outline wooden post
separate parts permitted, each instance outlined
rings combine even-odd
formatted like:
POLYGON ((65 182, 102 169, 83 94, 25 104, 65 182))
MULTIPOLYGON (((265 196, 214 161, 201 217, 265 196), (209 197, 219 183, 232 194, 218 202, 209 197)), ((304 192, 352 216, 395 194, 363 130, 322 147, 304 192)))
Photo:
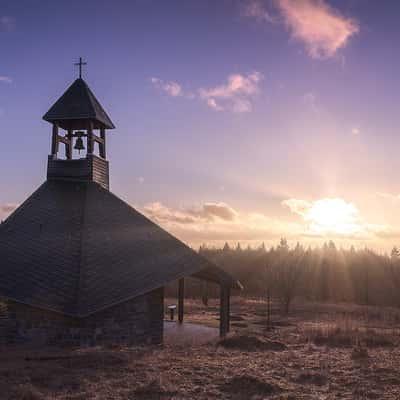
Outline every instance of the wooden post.
POLYGON ((230 330, 230 288, 228 287, 226 288, 227 294, 227 332, 231 331, 230 330))
POLYGON ((52 139, 51 154, 54 156, 56 156, 58 152, 58 125, 55 123, 53 123, 52 135, 52 139))
POLYGON ((178 319, 179 323, 183 323, 184 311, 184 278, 180 278, 178 282, 178 319))
POLYGON ((68 129, 68 133, 67 138, 68 140, 68 144, 66 144, 66 159, 71 160, 72 158, 73 150, 73 146, 72 129, 68 129))
POLYGON ((220 337, 224 337, 227 335, 229 322, 228 321, 228 289, 222 282, 220 285, 220 337))
POLYGON ((92 155, 94 150, 93 130, 93 125, 92 121, 90 121, 88 122, 87 137, 87 153, 88 155, 92 155))
POLYGON ((105 160, 106 156, 106 143, 105 132, 105 128, 103 127, 101 128, 100 129, 100 136, 102 140, 103 138, 103 144, 102 142, 99 146, 99 151, 100 157, 104 158, 105 160))

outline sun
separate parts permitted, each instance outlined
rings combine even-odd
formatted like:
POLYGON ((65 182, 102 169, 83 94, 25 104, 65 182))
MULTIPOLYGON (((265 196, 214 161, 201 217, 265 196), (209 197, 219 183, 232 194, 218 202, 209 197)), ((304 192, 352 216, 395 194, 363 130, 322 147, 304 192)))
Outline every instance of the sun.
POLYGON ((362 228, 358 209, 355 205, 340 198, 324 198, 311 203, 309 208, 304 211, 303 217, 309 224, 310 231, 315 234, 323 234, 352 235, 360 232, 362 228))

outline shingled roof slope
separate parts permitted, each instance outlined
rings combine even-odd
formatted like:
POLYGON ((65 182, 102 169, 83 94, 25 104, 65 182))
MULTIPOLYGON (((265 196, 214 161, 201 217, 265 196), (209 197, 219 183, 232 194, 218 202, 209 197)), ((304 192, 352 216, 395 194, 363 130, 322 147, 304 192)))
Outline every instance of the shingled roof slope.
POLYGON ((79 78, 78 77, 64 93, 54 104, 43 117, 44 120, 50 122, 59 122, 71 120, 85 120, 89 119, 100 122, 106 129, 113 129, 114 125, 109 117, 87 84, 83 79, 79 78))
POLYGON ((223 271, 208 261, 101 186, 93 182, 86 183, 61 181, 47 181, 0 226, 0 295, 31 305, 82 317, 160 287, 173 280, 192 275, 208 279, 216 282, 221 281, 234 288, 240 288, 240 284, 223 271))

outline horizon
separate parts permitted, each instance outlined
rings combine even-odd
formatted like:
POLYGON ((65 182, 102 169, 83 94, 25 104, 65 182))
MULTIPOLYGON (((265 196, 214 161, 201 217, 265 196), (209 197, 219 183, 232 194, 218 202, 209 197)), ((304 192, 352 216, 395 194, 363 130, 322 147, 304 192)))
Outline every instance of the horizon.
POLYGON ((46 159, 50 151, 51 126, 41 119, 45 112, 79 75, 75 64, 81 56, 86 63, 83 76, 117 127, 107 134, 112 191, 183 241, 196 248, 203 244, 219 247, 225 243, 256 247, 263 242, 269 248, 285 237, 289 243, 315 247, 331 240, 339 247, 369 248, 381 254, 389 251, 400 242, 400 189, 397 178, 400 162, 396 149, 400 148, 398 103, 400 55, 394 52, 400 32, 397 19, 400 4, 392 0, 383 4, 338 0, 270 0, 172 1, 167 3, 118 1, 111 10, 107 2, 92 1, 53 4, 49 1, 27 3, 24 8, 10 1, 4 3, 0 15, 0 42, 5 56, 0 64, 0 125, 3 137, 0 190, 0 220, 4 219, 45 180, 46 159))

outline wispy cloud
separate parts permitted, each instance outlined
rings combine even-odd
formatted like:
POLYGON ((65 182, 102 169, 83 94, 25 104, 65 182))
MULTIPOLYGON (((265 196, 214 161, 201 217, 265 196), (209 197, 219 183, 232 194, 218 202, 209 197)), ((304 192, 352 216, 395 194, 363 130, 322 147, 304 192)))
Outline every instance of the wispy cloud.
POLYGON ((342 15, 339 11, 328 4, 326 0, 271 0, 270 3, 274 5, 274 12, 267 10, 265 3, 260 0, 245 0, 241 3, 240 12, 242 16, 253 18, 259 22, 274 23, 283 23, 290 33, 293 39, 304 44, 309 56, 315 59, 324 59, 332 57, 336 54, 338 50, 345 47, 352 36, 359 32, 359 24, 353 19, 342 15))
POLYGON ((273 239, 275 240, 282 235, 289 237, 299 232, 299 228, 296 224, 284 223, 260 213, 249 213, 241 212, 224 203, 218 202, 209 202, 197 207, 192 207, 170 208, 158 202, 148 204, 143 208, 143 212, 150 218, 168 230, 182 239, 193 244, 201 242, 236 241, 259 241, 273 239))
POLYGON ((400 194, 395 194, 384 192, 377 192, 376 195, 384 199, 389 200, 394 203, 400 202, 400 194))
POLYGON ((265 4, 258 0, 250 0, 246 1, 242 1, 240 4, 240 11, 242 16, 247 17, 254 18, 260 22, 264 22, 275 23, 277 19, 269 12, 265 6, 265 4))
POLYGON ((145 215, 181 239, 191 244, 210 243, 218 245, 225 241, 238 242, 245 242, 264 241, 272 243, 281 237, 285 237, 292 241, 304 240, 310 244, 320 243, 329 239, 333 239, 346 244, 350 240, 366 244, 376 241, 400 237, 400 229, 386 224, 374 224, 366 222, 356 205, 341 198, 324 198, 312 201, 291 198, 282 201, 282 206, 286 207, 295 215, 301 217, 299 221, 277 218, 258 212, 247 212, 238 210, 223 202, 210 202, 195 206, 173 208, 167 206, 160 202, 149 203, 141 209, 145 215))
POLYGON ((170 96, 174 97, 183 96, 183 92, 182 87, 179 83, 172 81, 165 81, 156 77, 151 77, 153 78, 150 78, 151 83, 158 89, 163 91, 170 96))
POLYGON ((238 217, 238 213, 231 207, 224 203, 218 203, 208 202, 197 208, 189 208, 177 210, 173 210, 163 205, 159 202, 147 204, 144 209, 147 214, 159 222, 176 222, 186 224, 190 224, 198 222, 217 222, 218 220, 227 221, 233 221, 238 217))
POLYGON ((227 109, 237 113, 248 112, 252 110, 252 105, 250 98, 259 92, 259 85, 263 78, 263 76, 259 71, 255 71, 246 75, 240 74, 233 74, 228 77, 226 83, 218 86, 207 88, 199 88, 199 94, 200 98, 206 101, 207 105, 211 108, 217 111, 221 111, 227 109))
POLYGON ((6 32, 10 32, 14 30, 16 26, 16 19, 10 16, 0 16, 0 31, 6 32))
POLYGON ((293 39, 303 42, 306 47, 308 54, 313 58, 320 59, 332 57, 341 48, 345 47, 350 37, 359 32, 359 24, 354 20, 344 16, 337 10, 332 7, 324 0, 276 0, 276 4, 280 11, 284 19, 286 25, 290 31, 293 39))
POLYGON ((181 84, 175 81, 166 81, 154 77, 149 79, 155 87, 173 97, 177 97, 182 96, 189 99, 198 99, 205 102, 208 107, 215 111, 230 111, 236 113, 251 112, 253 107, 251 100, 253 96, 259 92, 259 85, 264 76, 260 72, 256 71, 248 74, 232 74, 228 76, 226 83, 212 87, 203 87, 198 89, 195 94, 189 91, 184 90, 181 84))
POLYGON ((0 82, 7 83, 12 83, 12 78, 7 76, 1 76, 0 74, 0 82))

